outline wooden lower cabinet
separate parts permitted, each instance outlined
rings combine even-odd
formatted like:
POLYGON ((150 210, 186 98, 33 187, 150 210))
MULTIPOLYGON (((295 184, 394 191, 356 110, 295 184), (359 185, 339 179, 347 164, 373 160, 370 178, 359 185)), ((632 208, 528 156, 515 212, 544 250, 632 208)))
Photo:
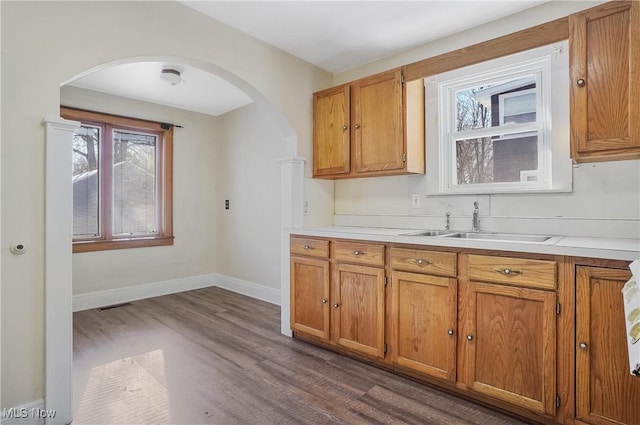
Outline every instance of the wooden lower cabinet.
POLYGON ((460 352, 466 361, 464 381, 468 388, 478 392, 528 409, 534 412, 552 415, 555 411, 555 351, 556 292, 471 281, 468 285, 468 299, 465 306, 468 322, 460 339, 462 346, 460 352))
POLYGON ((599 267, 578 266, 576 272, 576 416, 579 420, 596 425, 640 424, 640 378, 630 375, 626 338, 625 320, 623 306, 622 288, 631 275, 629 271, 599 267))
POLYGON ((380 358, 384 358, 385 290, 385 272, 383 268, 349 264, 338 263, 335 268, 333 287, 333 323, 334 339, 338 344, 351 350, 371 356, 380 358))
POLYGON ((392 360, 400 366, 406 367, 425 374, 455 383, 456 345, 456 301, 457 279, 441 277, 406 272, 393 271, 392 277, 393 320, 395 340, 392 344, 392 360))
POLYGON ((292 330, 306 333, 313 336, 325 339, 330 339, 330 306, 329 301, 330 279, 330 264, 328 260, 312 258, 297 257, 293 256, 290 260, 290 270, 291 286, 290 290, 291 300, 291 326, 292 330))

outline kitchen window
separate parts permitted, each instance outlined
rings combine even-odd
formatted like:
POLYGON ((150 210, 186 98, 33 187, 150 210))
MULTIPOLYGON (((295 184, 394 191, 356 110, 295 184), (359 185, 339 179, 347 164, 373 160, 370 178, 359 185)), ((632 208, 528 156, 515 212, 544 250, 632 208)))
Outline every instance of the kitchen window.
POLYGON ((172 218, 172 126, 153 122, 62 107, 61 116, 68 119, 79 121, 83 124, 73 132, 72 141, 73 229, 73 252, 80 252, 164 245, 173 244, 172 218))
POLYGON ((433 194, 571 191, 571 163, 569 154, 568 81, 568 64, 567 43, 563 42, 508 56, 444 73, 425 79, 427 138, 427 192, 433 194))

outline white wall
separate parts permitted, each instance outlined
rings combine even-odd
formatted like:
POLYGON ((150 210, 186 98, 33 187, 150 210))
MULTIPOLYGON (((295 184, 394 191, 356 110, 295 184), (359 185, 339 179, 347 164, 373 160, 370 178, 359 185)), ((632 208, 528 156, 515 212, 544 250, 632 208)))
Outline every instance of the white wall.
POLYGON ((281 137, 278 130, 260 105, 252 104, 218 117, 220 131, 216 154, 217 160, 217 192, 215 210, 217 217, 216 245, 217 271, 221 275, 234 277, 250 282, 264 285, 279 290, 280 286, 280 165, 277 161, 282 158, 281 152, 274 148, 281 137), (230 209, 225 211, 224 202, 227 198, 230 202, 230 209))
MULTIPOLYGON (((480 201, 481 229, 501 231, 625 237, 640 237, 640 160, 576 165, 573 169, 573 192, 563 194, 455 196, 423 196, 426 192, 426 176, 405 176, 335 181, 335 223, 343 225, 378 225, 427 228, 443 228, 445 211, 452 211, 452 227, 463 230, 470 229, 473 200, 480 201), (411 194, 422 195, 422 208, 411 209, 411 194)), ((591 7, 602 2, 580 2, 554 1, 518 14, 420 47, 399 55, 381 60, 336 76, 334 82, 339 83, 450 51, 562 17, 579 10, 591 7)), ((564 143, 569 144, 568 124, 566 117, 562 122, 554 121, 554 128, 564 128, 564 143)))
MULTIPOLYGON (((61 105, 163 122, 179 124, 185 128, 174 128, 174 196, 173 219, 175 240, 172 246, 80 253, 73 254, 73 289, 74 295, 200 275, 215 272, 215 228, 216 214, 214 202, 217 185, 215 173, 217 160, 215 149, 221 138, 215 124, 216 119, 210 116, 105 94, 67 86, 61 88, 61 105)), ((278 145, 279 139, 273 144, 278 145)))
MULTIPOLYGON (((169 58, 216 73, 240 88, 263 105, 283 135, 282 143, 272 148, 281 156, 308 155, 311 151, 311 110, 310 93, 328 85, 330 74, 215 21, 176 2, 53 2, 1 2, 2 60, 1 229, 2 341, 16 341, 2 344, 2 407, 10 407, 43 398, 44 268, 44 137, 42 118, 57 114, 60 103, 60 85, 80 74, 105 64, 145 57, 152 59, 169 58), (17 241, 24 243, 29 251, 23 256, 12 256, 6 248, 17 241)), ((117 262, 124 252, 105 254, 109 262, 117 262)), ((146 281, 159 276, 145 274, 146 281)))

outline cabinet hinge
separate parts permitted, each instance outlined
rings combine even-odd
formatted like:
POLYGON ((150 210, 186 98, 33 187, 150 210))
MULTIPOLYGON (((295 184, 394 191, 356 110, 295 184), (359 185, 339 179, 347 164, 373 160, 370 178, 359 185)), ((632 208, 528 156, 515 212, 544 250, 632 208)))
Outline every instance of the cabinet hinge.
POLYGON ((406 153, 404 153, 402 157, 402 162, 406 162, 406 153))
POLYGON ((385 343, 383 347, 383 350, 384 354, 387 354, 388 350, 388 344, 385 343))
POLYGON ((404 74, 401 74, 401 78, 400 80, 401 84, 404 84, 405 82, 405 78, 404 74))
POLYGON ((556 304, 556 314, 559 315, 560 315, 561 311, 561 305, 558 301, 556 304))
POLYGON ((387 287, 388 283, 388 277, 386 276, 384 276, 384 286, 387 287))
POLYGON ((556 395, 556 408, 560 408, 561 402, 560 396, 558 395, 556 395))

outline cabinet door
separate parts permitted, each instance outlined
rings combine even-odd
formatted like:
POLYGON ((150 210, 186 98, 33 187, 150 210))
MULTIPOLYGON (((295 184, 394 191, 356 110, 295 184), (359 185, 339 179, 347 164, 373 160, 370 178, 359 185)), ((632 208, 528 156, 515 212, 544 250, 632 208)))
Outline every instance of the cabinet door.
POLYGON ((351 86, 352 101, 353 131, 352 142, 354 146, 354 168, 357 173, 376 172, 391 170, 400 170, 404 168, 405 150, 403 133, 401 72, 397 70, 380 74, 354 82, 351 86))
POLYGON ((350 112, 349 85, 341 86, 314 93, 313 98, 313 175, 319 177, 335 176, 350 173, 350 112))
POLYGON ((391 349, 394 361, 398 364, 435 377, 455 382, 456 324, 456 279, 396 271, 392 273, 393 313, 396 340, 391 349))
POLYGON ((478 392, 542 413, 553 414, 555 410, 555 362, 556 314, 555 310, 556 296, 555 292, 498 285, 470 282, 469 322, 465 340, 470 373, 468 385, 478 392))
POLYGON ((640 4, 636 2, 611 2, 600 7, 570 16, 571 98, 572 157, 577 160, 627 159, 640 156, 640 65, 640 4))
POLYGON ((330 278, 329 267, 329 261, 309 258, 291 257, 290 266, 291 322, 291 329, 322 338, 329 339, 330 310, 329 303, 330 278))
POLYGON ((576 287, 577 294, 576 325, 576 412, 578 418, 591 424, 640 424, 640 378, 630 375, 626 337, 625 317, 621 289, 631 276, 630 271, 591 267, 578 267, 576 287))
POLYGON ((346 264, 337 264, 334 282, 334 292, 332 298, 334 310, 334 325, 335 339, 338 344, 353 350, 372 356, 384 358, 384 269, 372 267, 346 264))

